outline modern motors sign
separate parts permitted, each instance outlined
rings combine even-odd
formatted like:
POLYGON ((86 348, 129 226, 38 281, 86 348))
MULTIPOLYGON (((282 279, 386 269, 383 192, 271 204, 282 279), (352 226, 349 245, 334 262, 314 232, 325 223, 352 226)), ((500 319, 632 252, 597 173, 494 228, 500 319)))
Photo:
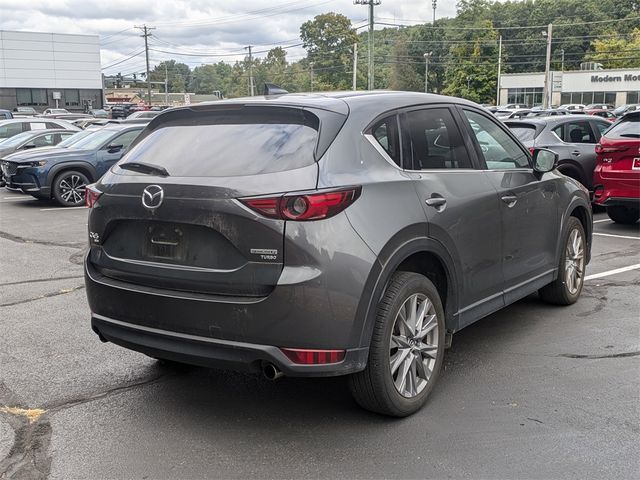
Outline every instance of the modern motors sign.
POLYGON ((611 75, 591 75, 590 79, 591 83, 605 83, 628 82, 640 82, 640 74, 636 74, 628 73, 629 74, 611 75))

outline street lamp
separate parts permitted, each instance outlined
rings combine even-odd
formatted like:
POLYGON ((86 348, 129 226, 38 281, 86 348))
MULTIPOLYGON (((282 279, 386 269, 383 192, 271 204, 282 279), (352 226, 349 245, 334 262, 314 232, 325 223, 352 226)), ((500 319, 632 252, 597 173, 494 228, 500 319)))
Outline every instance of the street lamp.
POLYGON ((434 52, 427 52, 429 53, 424 53, 425 63, 425 93, 428 93, 428 83, 429 63, 429 59, 433 53, 434 52))

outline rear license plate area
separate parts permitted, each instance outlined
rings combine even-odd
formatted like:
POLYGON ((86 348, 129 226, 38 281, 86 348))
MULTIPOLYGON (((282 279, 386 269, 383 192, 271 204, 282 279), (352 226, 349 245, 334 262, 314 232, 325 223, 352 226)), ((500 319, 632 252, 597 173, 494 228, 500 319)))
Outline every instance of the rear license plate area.
POLYGON ((184 260, 185 254, 185 241, 183 232, 179 227, 164 225, 151 225, 147 227, 143 251, 143 256, 151 260, 164 260, 179 261, 184 260))
POLYGON ((635 170, 640 170, 640 157, 637 157, 632 159, 632 169, 635 170))

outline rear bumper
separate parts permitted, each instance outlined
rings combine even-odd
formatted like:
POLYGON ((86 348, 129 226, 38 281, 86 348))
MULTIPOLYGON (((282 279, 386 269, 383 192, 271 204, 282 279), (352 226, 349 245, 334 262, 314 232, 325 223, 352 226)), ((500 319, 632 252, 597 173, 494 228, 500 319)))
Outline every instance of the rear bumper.
POLYGON ((607 207, 617 206, 621 206, 635 208, 640 208, 640 197, 635 198, 615 197, 610 197, 598 204, 607 207))
POLYGON ((273 363, 287 376, 333 376, 349 374, 364 369, 368 354, 368 348, 347 349, 344 360, 338 363, 318 365, 300 365, 292 362, 275 346, 264 345, 202 337, 132 324, 93 314, 91 320, 92 328, 102 339, 145 354, 154 357, 207 367, 231 369, 243 371, 260 372, 264 363, 273 363))

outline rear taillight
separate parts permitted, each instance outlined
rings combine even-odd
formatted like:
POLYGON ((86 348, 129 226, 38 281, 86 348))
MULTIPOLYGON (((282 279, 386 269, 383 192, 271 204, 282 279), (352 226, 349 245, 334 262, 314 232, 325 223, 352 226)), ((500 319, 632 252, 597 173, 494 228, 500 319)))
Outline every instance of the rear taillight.
POLYGON ((103 193, 98 190, 92 185, 88 185, 85 190, 85 205, 89 208, 93 208, 98 199, 103 193))
POLYGON ((533 156, 535 151, 535 147, 529 147, 529 150, 532 156, 533 156))
POLYGON ((345 356, 345 350, 326 350, 302 349, 280 348, 280 349, 293 363, 300 364, 329 364, 341 362, 345 356))
POLYGON ((361 187, 350 187, 344 189, 313 193, 297 194, 270 197, 250 198, 240 199, 246 206, 266 217, 271 218, 298 221, 308 221, 324 219, 334 216, 352 204, 360 195, 361 187))
POLYGON ((595 152, 596 154, 600 154, 620 152, 626 151, 629 147, 628 145, 612 146, 602 146, 602 145, 598 143, 595 148, 595 152))

